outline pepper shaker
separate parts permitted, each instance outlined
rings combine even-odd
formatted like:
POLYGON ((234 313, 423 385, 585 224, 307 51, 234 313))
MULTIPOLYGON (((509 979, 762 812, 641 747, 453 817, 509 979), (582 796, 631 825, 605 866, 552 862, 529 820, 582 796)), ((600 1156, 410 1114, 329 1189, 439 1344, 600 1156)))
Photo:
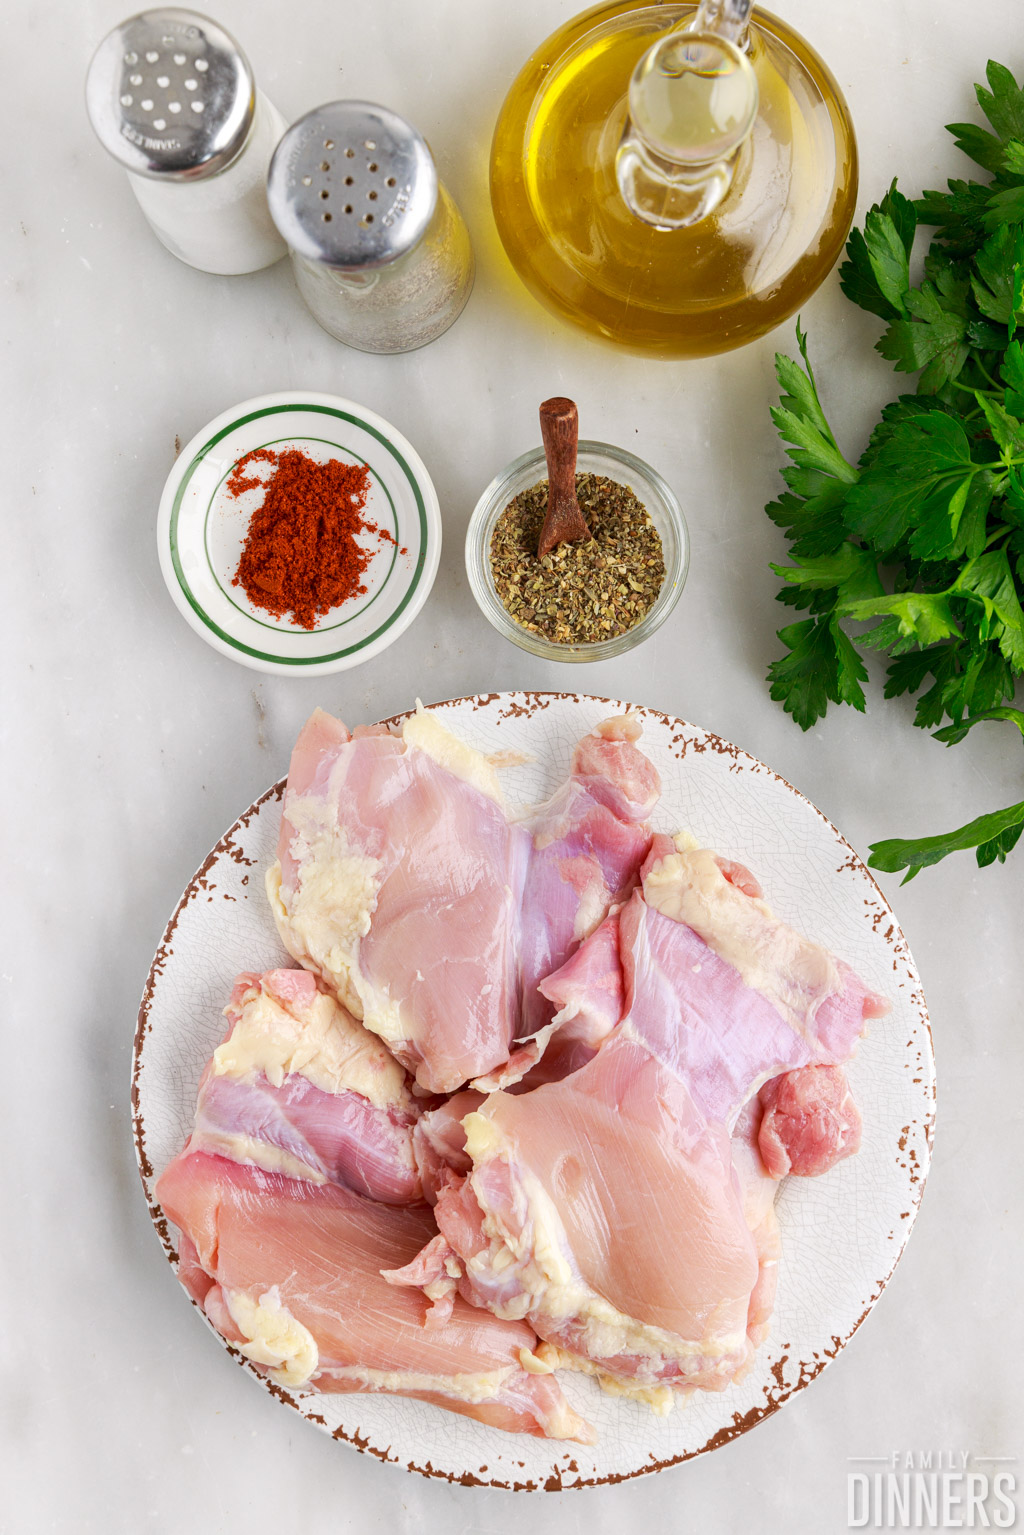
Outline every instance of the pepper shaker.
POLYGON ((236 41, 219 25, 198 13, 180 9, 155 9, 135 15, 119 25, 99 45, 87 74, 86 101, 91 124, 104 147, 126 169, 134 194, 157 237, 171 253, 193 267, 218 274, 242 274, 275 263, 286 251, 266 206, 265 178, 271 155, 287 124, 257 87, 248 61, 236 41))
POLYGON ((364 101, 340 101, 317 108, 297 121, 285 134, 273 156, 268 182, 269 211, 290 249, 299 292, 319 324, 337 339, 366 352, 395 353, 417 349, 438 337, 458 318, 470 295, 474 277, 474 260, 467 229, 456 205, 440 181, 431 152, 422 136, 397 113, 364 101))

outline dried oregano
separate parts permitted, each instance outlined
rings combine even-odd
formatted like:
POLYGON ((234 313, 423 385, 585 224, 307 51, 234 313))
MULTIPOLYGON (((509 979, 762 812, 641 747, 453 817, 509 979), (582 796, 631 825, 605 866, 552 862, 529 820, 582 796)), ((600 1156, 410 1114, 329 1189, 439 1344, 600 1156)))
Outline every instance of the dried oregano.
POLYGON ((576 475, 576 497, 593 536, 588 541, 563 542, 541 560, 536 552, 547 507, 549 483, 545 480, 517 496, 498 518, 491 540, 490 563, 497 595, 510 615, 523 628, 557 644, 575 645, 611 639, 632 629, 651 610, 666 577, 661 538, 647 510, 627 486, 590 472, 576 475))

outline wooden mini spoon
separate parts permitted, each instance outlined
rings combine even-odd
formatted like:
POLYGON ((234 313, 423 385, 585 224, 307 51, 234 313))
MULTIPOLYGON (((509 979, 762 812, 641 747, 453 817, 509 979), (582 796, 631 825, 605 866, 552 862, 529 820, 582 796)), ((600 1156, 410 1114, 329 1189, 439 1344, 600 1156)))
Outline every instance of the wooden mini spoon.
POLYGON ((540 421, 548 473, 549 493, 547 510, 538 545, 538 558, 542 558, 562 542, 589 539, 592 535, 577 501, 575 485, 578 438, 578 416, 576 404, 563 396, 545 400, 540 407, 540 421))

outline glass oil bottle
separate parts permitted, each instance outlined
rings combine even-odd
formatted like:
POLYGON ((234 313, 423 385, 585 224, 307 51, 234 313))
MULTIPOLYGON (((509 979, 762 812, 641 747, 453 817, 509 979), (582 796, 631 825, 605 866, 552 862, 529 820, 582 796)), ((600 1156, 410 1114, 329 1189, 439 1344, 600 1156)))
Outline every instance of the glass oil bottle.
POLYGON ((557 314, 614 343, 643 353, 681 359, 733 349, 771 330, 799 308, 832 268, 848 235, 857 192, 857 154, 849 113, 838 86, 822 60, 796 32, 747 0, 704 0, 701 5, 610 0, 574 19, 543 43, 514 82, 498 118, 491 154, 491 196, 498 230, 513 266, 532 293, 557 314))

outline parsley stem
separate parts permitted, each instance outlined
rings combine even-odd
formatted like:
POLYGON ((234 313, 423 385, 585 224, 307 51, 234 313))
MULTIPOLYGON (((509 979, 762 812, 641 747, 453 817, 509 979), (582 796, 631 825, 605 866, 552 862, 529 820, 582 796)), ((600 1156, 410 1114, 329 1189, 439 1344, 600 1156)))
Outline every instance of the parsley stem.
MULTIPOLYGON (((1001 396, 1003 389, 992 376, 976 354, 973 360, 977 368, 993 387, 993 391, 1001 396)), ((990 391, 983 391, 986 393, 992 392, 990 391)))
MULTIPOLYGON (((955 379, 947 381, 952 388, 974 395, 991 395, 1003 392, 994 389, 992 390, 981 389, 975 386, 964 384, 955 379)), ((991 378, 986 372, 985 377, 991 378)), ((984 368, 980 371, 984 372, 984 368)))

